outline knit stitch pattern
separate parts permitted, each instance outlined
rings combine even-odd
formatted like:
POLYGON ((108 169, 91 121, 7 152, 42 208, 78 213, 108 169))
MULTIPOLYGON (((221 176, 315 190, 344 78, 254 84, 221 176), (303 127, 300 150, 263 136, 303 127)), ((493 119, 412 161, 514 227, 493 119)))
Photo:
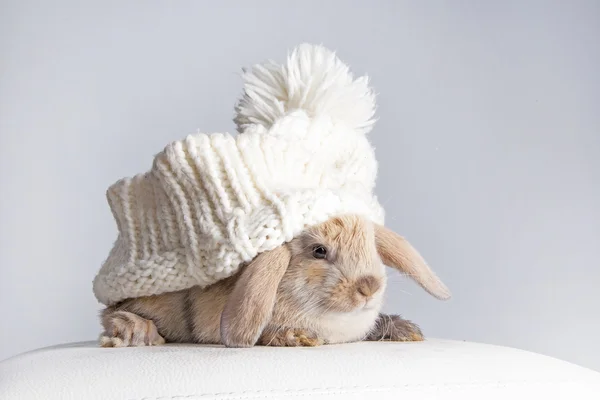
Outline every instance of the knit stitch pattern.
POLYGON ((236 107, 236 122, 239 134, 195 134, 169 144, 156 156, 149 172, 116 181, 107 191, 107 199, 117 225, 118 235, 113 247, 94 280, 94 294, 102 304, 111 305, 128 298, 161 294, 197 286, 204 287, 231 276, 260 253, 282 245, 307 228, 337 215, 349 213, 359 214, 383 225, 384 212, 373 193, 377 171, 377 161, 366 135, 372 128, 375 105, 373 93, 368 87, 366 78, 353 79, 347 67, 330 51, 321 46, 304 44, 294 49, 283 66, 270 62, 255 66, 244 74, 244 93, 236 107))

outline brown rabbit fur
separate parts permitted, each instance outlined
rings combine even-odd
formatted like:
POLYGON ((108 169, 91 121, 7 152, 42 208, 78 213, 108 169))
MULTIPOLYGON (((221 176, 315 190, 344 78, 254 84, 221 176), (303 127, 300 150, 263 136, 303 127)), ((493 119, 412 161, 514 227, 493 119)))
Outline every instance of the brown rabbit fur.
POLYGON ((431 294, 441 299, 449 298, 449 291, 425 263, 418 253, 406 240, 385 228, 353 214, 330 219, 324 223, 308 229, 290 242, 270 251, 262 253, 235 275, 206 288, 194 287, 182 291, 126 300, 102 311, 101 318, 104 331, 100 340, 104 347, 158 345, 167 342, 222 344, 232 347, 246 347, 254 345, 287 346, 309 346, 365 340, 416 341, 424 339, 418 326, 396 315, 388 316, 380 313, 386 283, 385 264, 406 273, 431 294))

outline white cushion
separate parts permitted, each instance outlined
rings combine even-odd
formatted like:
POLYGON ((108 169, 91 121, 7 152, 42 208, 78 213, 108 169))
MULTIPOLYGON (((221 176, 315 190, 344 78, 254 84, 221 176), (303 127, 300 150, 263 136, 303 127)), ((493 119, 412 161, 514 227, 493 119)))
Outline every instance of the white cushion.
POLYGON ((544 399, 600 399, 600 373, 542 355, 504 347, 456 341, 430 339, 419 343, 367 342, 311 348, 278 348, 256 347, 248 349, 228 349, 218 346, 171 345, 141 348, 100 348, 93 342, 71 344, 42 349, 20 355, 0 363, 0 400, 57 399, 102 400, 287 399, 461 399, 544 399))

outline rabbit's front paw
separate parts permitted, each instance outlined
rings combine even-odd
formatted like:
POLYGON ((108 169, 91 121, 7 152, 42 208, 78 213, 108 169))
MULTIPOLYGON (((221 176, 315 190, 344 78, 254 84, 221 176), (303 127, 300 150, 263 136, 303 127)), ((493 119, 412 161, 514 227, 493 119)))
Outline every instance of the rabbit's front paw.
POLYGON ((103 347, 121 347, 150 346, 165 344, 164 338, 158 334, 157 328, 153 322, 130 312, 121 311, 117 311, 103 316, 103 324, 105 328, 105 332, 100 337, 100 345, 103 347))
POLYGON ((418 325, 397 315, 390 315, 380 314, 374 327, 365 339, 369 341, 423 341, 424 337, 418 325))
POLYGON ((293 328, 277 328, 271 329, 267 328, 259 340, 260 345, 281 347, 285 346, 290 347, 296 347, 301 346, 312 347, 321 345, 325 342, 316 335, 316 334, 308 330, 293 328))

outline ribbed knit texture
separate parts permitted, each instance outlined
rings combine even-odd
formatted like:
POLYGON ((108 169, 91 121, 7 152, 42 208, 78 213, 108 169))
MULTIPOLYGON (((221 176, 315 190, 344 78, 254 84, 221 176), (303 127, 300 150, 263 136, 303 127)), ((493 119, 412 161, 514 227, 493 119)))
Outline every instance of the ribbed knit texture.
POLYGON ((100 302, 109 305, 127 298, 159 294, 188 288, 195 285, 206 286, 232 275, 261 252, 272 249, 290 240, 304 229, 340 214, 357 213, 383 224, 383 210, 373 194, 378 165, 366 135, 371 128, 374 109, 373 95, 366 85, 366 79, 353 80, 346 66, 329 51, 321 46, 303 45, 295 48, 284 67, 270 63, 256 66, 244 76, 246 82, 244 95, 236 107, 239 134, 195 134, 169 144, 155 157, 151 171, 115 182, 107 191, 107 198, 117 224, 118 238, 94 281, 94 293, 100 302))

